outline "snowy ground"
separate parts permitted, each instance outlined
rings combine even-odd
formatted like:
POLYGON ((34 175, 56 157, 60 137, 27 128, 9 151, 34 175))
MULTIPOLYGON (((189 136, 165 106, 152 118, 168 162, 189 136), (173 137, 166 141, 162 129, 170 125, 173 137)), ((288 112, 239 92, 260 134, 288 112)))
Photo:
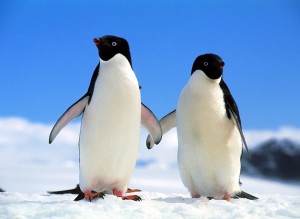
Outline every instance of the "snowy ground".
POLYGON ((42 195, 36 194, 32 195, 16 193, 5 193, 0 196, 1 218, 5 218, 9 219, 16 218, 20 219, 27 218, 35 218, 39 219, 44 218, 87 218, 91 219, 96 218, 128 218, 132 219, 137 218, 164 218, 168 219, 185 218, 253 218, 299 218, 300 214, 300 196, 265 195, 261 195, 259 200, 255 201, 243 200, 234 200, 230 202, 218 200, 192 199, 183 194, 172 194, 141 192, 140 196, 144 199, 140 202, 128 201, 124 201, 111 195, 107 195, 104 200, 96 200, 92 203, 85 201, 76 202, 72 201, 75 195, 42 195))
MULTIPOLYGON (((46 191, 60 190, 73 188, 78 182, 78 151, 77 144, 79 124, 71 124, 61 133, 52 145, 48 145, 47 140, 52 125, 38 124, 18 118, 0 119, 0 187, 8 191, 0 194, 0 218, 17 219, 30 218, 123 218, 252 218, 300 218, 300 185, 250 178, 242 176, 243 190, 259 197, 257 201, 241 200, 232 200, 231 203, 221 200, 191 199, 187 191, 182 184, 176 166, 176 133, 173 131, 164 138, 162 143, 149 151, 144 145, 146 133, 142 130, 138 165, 134 172, 129 187, 144 190, 139 194, 143 200, 141 202, 123 201, 111 195, 107 195, 104 200, 96 200, 91 203, 86 201, 74 202, 75 195, 48 195, 46 191)), ((246 132, 246 137, 250 143, 260 141, 274 136, 300 136, 299 130, 286 128, 274 132, 268 131, 262 132, 252 131, 246 132)))
MULTIPOLYGON (((64 178, 62 174, 55 175, 55 179, 50 180, 44 179, 46 183, 44 184, 37 178, 32 179, 31 186, 27 187, 28 179, 24 182, 20 181, 14 183, 11 187, 11 191, 0 194, 0 219, 14 219, 69 218, 99 218, 103 219, 108 218, 149 218, 153 219, 160 218, 172 219, 181 218, 268 218, 300 218, 300 187, 298 186, 252 178, 242 177, 244 183, 243 190, 259 197, 259 200, 253 201, 243 199, 233 200, 230 203, 222 200, 192 199, 182 184, 180 178, 176 169, 139 168, 135 170, 133 178, 129 188, 138 188, 144 190, 137 194, 143 199, 141 202, 125 201, 111 195, 106 195, 104 199, 95 200, 91 203, 84 200, 78 202, 74 202, 75 195, 49 195, 45 191, 49 190, 66 189, 73 188, 77 182, 77 175, 74 167, 74 171, 69 172, 64 178), (13 187, 18 188, 21 192, 14 192, 13 187), (23 184, 22 189, 19 184, 23 184)), ((49 179, 53 177, 50 173, 49 179)))

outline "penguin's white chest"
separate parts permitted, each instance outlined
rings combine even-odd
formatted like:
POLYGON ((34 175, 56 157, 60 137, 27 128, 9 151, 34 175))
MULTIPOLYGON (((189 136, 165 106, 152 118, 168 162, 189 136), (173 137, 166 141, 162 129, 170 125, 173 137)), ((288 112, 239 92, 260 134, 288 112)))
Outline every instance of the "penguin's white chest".
POLYGON ((90 103, 85 110, 82 121, 79 145, 80 147, 80 186, 82 190, 91 190, 100 191, 117 189, 124 192, 130 179, 137 157, 141 115, 141 98, 138 83, 136 77, 129 64, 122 55, 117 55, 110 60, 101 63, 99 74, 95 84, 93 95, 90 103))
POLYGON ((213 81, 207 77, 202 71, 197 71, 191 77, 181 94, 178 103, 176 114, 178 141, 178 161, 180 173, 184 185, 188 188, 192 195, 200 195, 216 197, 220 197, 227 193, 232 194, 239 190, 240 157, 242 149, 242 144, 240 135, 232 120, 228 119, 226 112, 223 94, 218 81, 213 81))

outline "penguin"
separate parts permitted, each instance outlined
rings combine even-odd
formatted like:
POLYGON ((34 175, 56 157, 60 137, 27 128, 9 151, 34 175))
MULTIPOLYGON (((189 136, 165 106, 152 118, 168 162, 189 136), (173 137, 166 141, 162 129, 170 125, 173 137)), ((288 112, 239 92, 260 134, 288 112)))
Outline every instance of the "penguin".
MULTIPOLYGON (((242 129, 239 111, 236 103, 230 91, 223 78, 223 69, 225 64, 220 56, 213 54, 205 54, 197 57, 193 64, 190 78, 180 95, 176 109, 164 117, 160 121, 163 134, 167 133, 173 127, 177 126, 178 148, 177 158, 179 171, 183 184, 189 191, 192 198, 199 198, 202 196, 230 201, 231 197, 236 198, 245 198, 254 200, 258 198, 241 190, 240 185, 240 172, 241 166, 242 146, 244 145, 249 155, 247 144, 242 129)), ((153 138, 149 135, 146 141, 148 149, 152 148, 154 144, 153 138)))
POLYGON ((125 196, 127 189, 137 158, 140 128, 141 123, 146 127, 157 145, 161 141, 162 135, 160 123, 150 109, 145 106, 141 101, 140 89, 133 69, 128 41, 117 36, 107 35, 93 40, 98 49, 99 57, 99 62, 94 71, 87 93, 71 106, 66 111, 58 120, 51 131, 49 138, 50 145, 62 128, 74 118, 82 114, 79 141, 79 178, 80 194, 74 199, 77 201, 85 198, 91 201, 96 198, 103 198, 105 190, 124 200, 133 200, 137 201, 141 200, 139 196, 135 195, 131 196, 125 196))

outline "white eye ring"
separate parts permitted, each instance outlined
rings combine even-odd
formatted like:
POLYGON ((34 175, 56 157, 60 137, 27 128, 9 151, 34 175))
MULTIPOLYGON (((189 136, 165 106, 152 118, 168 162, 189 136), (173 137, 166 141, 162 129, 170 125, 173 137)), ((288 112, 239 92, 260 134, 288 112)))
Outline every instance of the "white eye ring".
POLYGON ((204 66, 208 66, 208 62, 204 62, 204 66))
POLYGON ((118 44, 116 42, 112 42, 112 46, 116 46, 118 44))

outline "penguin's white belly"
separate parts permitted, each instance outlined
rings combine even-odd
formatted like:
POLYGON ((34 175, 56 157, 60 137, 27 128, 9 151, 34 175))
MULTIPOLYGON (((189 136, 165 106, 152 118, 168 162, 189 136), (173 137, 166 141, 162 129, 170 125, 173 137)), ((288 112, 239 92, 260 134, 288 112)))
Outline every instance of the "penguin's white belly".
POLYGON ((86 108, 83 116, 79 143, 80 149, 80 187, 83 192, 90 190, 100 191, 117 189, 123 193, 125 192, 136 162, 138 149, 141 113, 141 102, 139 89, 137 80, 133 72, 123 72, 119 69, 111 69, 103 63, 95 86, 91 102, 86 108))
POLYGON ((184 184, 189 190, 192 195, 199 195, 217 197, 223 197, 225 193, 232 195, 240 190, 239 182, 240 168, 240 159, 242 148, 242 143, 240 135, 232 120, 229 120, 226 114, 226 110, 224 105, 223 94, 219 84, 201 83, 201 85, 197 84, 197 80, 203 80, 196 75, 192 75, 193 81, 190 80, 180 95, 176 113, 177 117, 178 149, 178 163, 181 177, 184 184))

